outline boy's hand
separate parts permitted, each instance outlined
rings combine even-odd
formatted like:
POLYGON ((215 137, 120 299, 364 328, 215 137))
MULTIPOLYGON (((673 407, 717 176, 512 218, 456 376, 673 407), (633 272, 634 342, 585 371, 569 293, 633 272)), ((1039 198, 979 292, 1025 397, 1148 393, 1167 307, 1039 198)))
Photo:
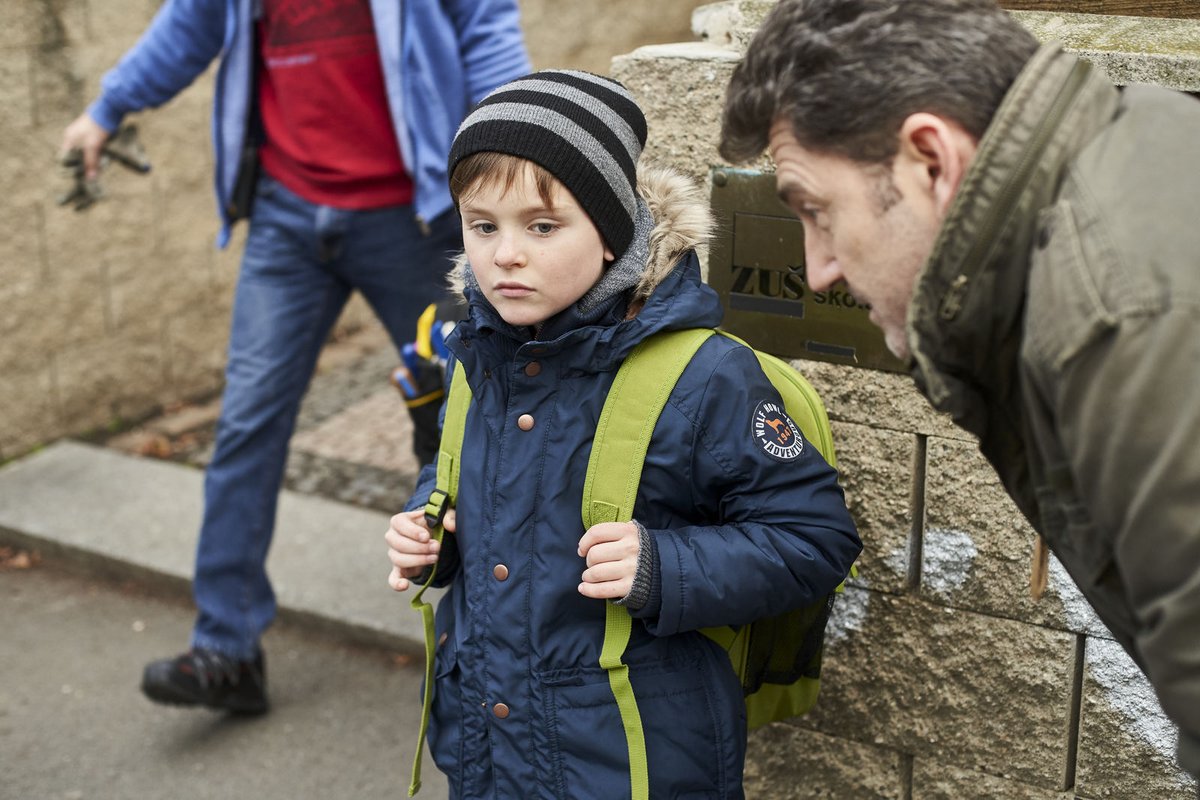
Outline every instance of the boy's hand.
MULTIPOLYGON (((392 517, 390 527, 384 538, 389 546, 388 555, 393 566, 387 582, 397 592, 409 589, 411 579, 416 577, 428 566, 437 562, 440 543, 430 537, 423 510, 419 509, 398 514, 392 517)), ((446 531, 454 532, 456 528, 456 512, 452 509, 447 511, 442 524, 446 531)))
POLYGON ((618 523, 603 523, 593 526, 584 534, 579 543, 578 554, 586 560, 588 567, 583 573, 578 592, 587 597, 601 599, 619 599, 625 597, 630 591, 636 571, 640 543, 638 528, 631 522, 618 523))

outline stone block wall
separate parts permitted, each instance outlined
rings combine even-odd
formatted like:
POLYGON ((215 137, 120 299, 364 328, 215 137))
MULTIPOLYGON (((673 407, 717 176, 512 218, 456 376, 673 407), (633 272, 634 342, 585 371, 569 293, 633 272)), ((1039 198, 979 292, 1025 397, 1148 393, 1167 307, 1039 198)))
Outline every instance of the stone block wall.
POLYGON ((80 214, 56 204, 69 182, 55 164, 62 131, 95 94, 100 75, 134 42, 159 5, 154 1, 10 0, 0 7, 0 156, 6 180, 0 226, 0 365, 6 378, 0 391, 0 459, 6 459, 53 438, 141 417, 168 402, 214 391, 220 384, 230 300, 236 271, 215 247, 216 215, 210 184, 212 161, 208 134, 211 73, 160 111, 137 119, 154 168, 147 177, 111 166, 101 178, 107 197, 80 214))
MULTIPOLYGON (((113 166, 101 178, 107 197, 82 214, 57 205, 56 200, 68 184, 55 165, 62 130, 95 96, 100 78, 137 39, 161 4, 161 0, 3 0, 0 4, 0 171, 5 181, 0 203, 0 375, 0 463, 61 436, 135 421, 171 403, 213 394, 221 387, 229 315, 244 231, 240 226, 227 250, 214 247, 218 224, 213 193, 210 118, 214 68, 163 108, 135 116, 154 170, 144 177, 113 166)), ((567 66, 606 72, 612 56, 651 41, 675 41, 688 35, 691 12, 700 0, 672 0, 651 4, 636 0, 596 3, 520 0, 531 56, 538 67, 567 66)), ((342 331, 377 324, 365 304, 356 296, 338 324, 342 331)))
MULTIPOLYGON (((969 436, 931 409, 907 377, 802 360, 795 363, 823 395, 833 424, 843 485, 865 544, 859 575, 840 598, 828 636, 821 700, 809 716, 752 733, 747 772, 749 798, 877 798, 916 799, 1195 798, 1196 786, 1174 763, 1175 730, 1163 715, 1148 683, 1091 612, 1057 561, 1053 562, 1049 592, 1039 604, 1030 599, 1029 574, 1034 535, 969 436)), ((724 87, 772 0, 740 0, 699 8, 693 21, 699 41, 643 48, 614 60, 613 73, 635 92, 649 116, 649 158, 669 162, 704 181, 721 161, 716 149, 724 87)), ((1041 38, 1059 38, 1094 60, 1118 82, 1142 79, 1189 91, 1200 89, 1200 22, 1023 12, 1016 15, 1041 38)), ((765 156, 756 167, 771 169, 765 156)))

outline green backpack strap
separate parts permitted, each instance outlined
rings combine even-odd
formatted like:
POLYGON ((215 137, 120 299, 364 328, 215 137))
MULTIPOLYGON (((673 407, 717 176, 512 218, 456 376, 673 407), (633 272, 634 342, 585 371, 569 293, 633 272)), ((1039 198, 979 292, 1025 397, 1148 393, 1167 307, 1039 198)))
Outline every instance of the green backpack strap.
MULTIPOLYGON (((654 335, 640 343, 623 362, 610 389, 596 429, 583 491, 582 518, 586 529, 603 522, 631 521, 645 456, 658 419, 676 382, 702 343, 715 333, 712 329, 691 329, 654 335), (599 464, 621 465, 621 469, 600 469, 599 464)), ((632 633, 632 619, 625 608, 608 601, 600 664, 606 671, 620 714, 628 746, 632 800, 648 800, 649 780, 643 728, 626 665, 620 661, 632 633)))
MULTIPOLYGON (((466 417, 472 396, 461 366, 454 370, 447 399, 437 466, 436 487, 431 494, 424 511, 432 539, 441 542, 444 534, 442 523, 445 513, 456 504, 466 417)), ((437 570, 436 561, 426 581, 411 599, 411 606, 421 613, 423 619, 425 654, 425 682, 420 726, 408 796, 413 797, 421 788, 421 768, 424 745, 430 716, 434 682, 435 623, 433 606, 422 597, 433 581, 437 570)))

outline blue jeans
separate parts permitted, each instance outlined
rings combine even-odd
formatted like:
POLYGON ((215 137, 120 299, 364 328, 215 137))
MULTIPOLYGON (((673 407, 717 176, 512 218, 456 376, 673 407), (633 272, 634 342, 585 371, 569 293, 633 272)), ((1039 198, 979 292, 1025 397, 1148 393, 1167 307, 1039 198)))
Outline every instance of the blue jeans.
POLYGON ((456 213, 449 212, 433 222, 428 236, 420 230, 410 206, 354 211, 309 203, 264 174, 259 182, 234 301, 223 398, 214 454, 206 472, 204 516, 198 542, 193 591, 198 613, 191 645, 216 650, 240 659, 254 657, 261 635, 276 615, 275 597, 265 570, 288 448, 300 402, 312 376, 320 350, 353 289, 360 291, 383 323, 397 347, 414 338, 416 319, 425 307, 445 295, 445 278, 453 254, 461 250, 461 232, 456 213))

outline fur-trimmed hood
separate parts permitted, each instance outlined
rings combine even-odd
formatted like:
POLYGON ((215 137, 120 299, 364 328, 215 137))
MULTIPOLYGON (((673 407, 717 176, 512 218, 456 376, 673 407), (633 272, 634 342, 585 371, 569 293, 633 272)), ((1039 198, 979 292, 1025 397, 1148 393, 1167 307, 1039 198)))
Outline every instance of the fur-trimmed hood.
MULTIPOLYGON (((708 202, 700 186, 690 177, 668 166, 640 166, 638 170, 638 194, 646 204, 653 220, 653 227, 649 234, 648 251, 645 267, 631 297, 631 306, 643 302, 677 265, 686 253, 706 244, 711 236, 713 221, 708 202)), ((463 297, 467 284, 471 282, 465 253, 459 253, 449 279, 451 290, 456 297, 463 297)))

